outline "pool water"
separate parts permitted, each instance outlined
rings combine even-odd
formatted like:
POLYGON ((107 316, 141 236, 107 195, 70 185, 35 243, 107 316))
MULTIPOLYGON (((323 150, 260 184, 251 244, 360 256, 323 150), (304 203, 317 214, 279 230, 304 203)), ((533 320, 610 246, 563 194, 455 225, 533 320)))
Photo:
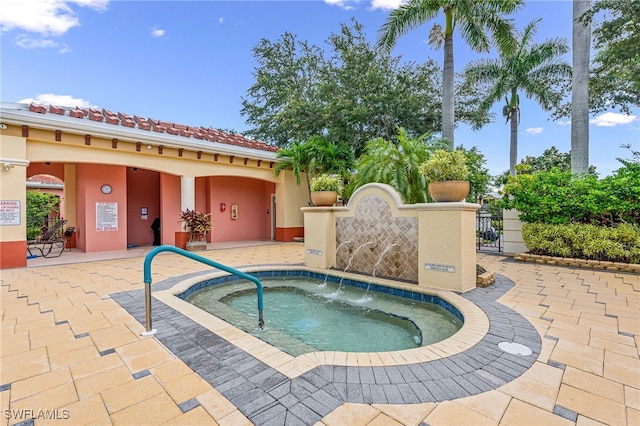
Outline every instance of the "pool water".
POLYGON ((185 300, 221 318, 246 332, 259 338, 294 356, 317 351, 371 352, 392 351, 420 347, 448 338, 461 328, 463 322, 439 305, 376 292, 330 283, 306 277, 283 277, 263 279, 264 315, 265 325, 263 330, 257 329, 257 298, 255 284, 244 281, 210 286, 191 293, 185 300))

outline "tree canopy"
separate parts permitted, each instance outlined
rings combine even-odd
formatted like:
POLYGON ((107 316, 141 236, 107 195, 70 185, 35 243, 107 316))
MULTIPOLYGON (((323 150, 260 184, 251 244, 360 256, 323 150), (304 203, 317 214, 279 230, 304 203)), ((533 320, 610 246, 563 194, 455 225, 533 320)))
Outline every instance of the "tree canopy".
MULTIPOLYGON (((245 133, 284 148, 295 141, 306 140, 313 135, 321 135, 331 142, 346 142, 358 157, 363 152, 366 142, 377 137, 395 140, 398 136, 397 129, 403 127, 413 138, 426 133, 435 133, 441 131, 441 72, 436 62, 429 60, 422 64, 401 63, 401 58, 374 49, 367 40, 363 26, 354 20, 350 25, 342 24, 339 32, 328 36, 326 49, 298 40, 295 35, 287 32, 274 42, 263 38, 253 49, 258 65, 254 71, 255 81, 242 101, 242 112, 251 128, 245 133)), ((460 100, 456 116, 457 120, 479 127, 489 121, 489 113, 479 114, 477 106, 478 92, 472 87, 463 88, 459 83, 457 95, 460 100)))
MULTIPOLYGON (((617 108, 623 113, 630 114, 632 108, 640 106, 640 0, 594 0, 592 7, 579 19, 592 22, 593 49, 597 50, 591 65, 589 80, 589 97, 590 111, 594 113, 617 108)), ((554 114, 554 118, 570 116, 571 108, 570 103, 563 103, 554 114)))

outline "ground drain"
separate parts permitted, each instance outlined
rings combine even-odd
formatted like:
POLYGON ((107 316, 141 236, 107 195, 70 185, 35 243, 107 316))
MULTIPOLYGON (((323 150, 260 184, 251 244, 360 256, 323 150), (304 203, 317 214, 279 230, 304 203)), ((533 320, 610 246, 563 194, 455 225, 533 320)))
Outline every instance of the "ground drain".
POLYGON ((518 343, 510 342, 501 342, 497 345, 500 349, 510 354, 523 356, 527 356, 532 354, 532 350, 528 347, 524 345, 518 343))

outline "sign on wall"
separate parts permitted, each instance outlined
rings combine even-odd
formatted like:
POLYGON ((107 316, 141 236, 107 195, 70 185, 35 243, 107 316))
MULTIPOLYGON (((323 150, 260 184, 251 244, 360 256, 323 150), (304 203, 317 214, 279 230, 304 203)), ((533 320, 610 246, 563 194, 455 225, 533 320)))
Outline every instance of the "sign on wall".
POLYGON ((118 231, 118 202, 96 202, 96 231, 118 231))
POLYGON ((0 200, 0 226, 20 225, 21 221, 21 202, 18 200, 0 200))

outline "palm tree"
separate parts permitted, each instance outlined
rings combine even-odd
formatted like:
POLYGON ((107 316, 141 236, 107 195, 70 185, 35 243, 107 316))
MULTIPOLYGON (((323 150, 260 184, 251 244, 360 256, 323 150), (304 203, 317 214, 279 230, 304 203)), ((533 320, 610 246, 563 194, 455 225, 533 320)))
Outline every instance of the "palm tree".
POLYGON ((284 160, 278 163, 274 169, 274 173, 277 178, 283 170, 291 170, 295 177, 297 185, 301 184, 303 175, 306 181, 306 187, 310 189, 310 181, 309 174, 315 176, 320 173, 336 174, 344 177, 354 165, 353 154, 351 149, 347 144, 342 142, 334 143, 321 136, 315 135, 304 142, 296 141, 285 148, 280 149, 276 155, 284 160))
POLYGON ((501 14, 514 12, 523 4, 523 0, 411 0, 391 12, 385 24, 379 29, 377 47, 390 51, 401 35, 429 20, 434 19, 442 10, 445 18, 444 32, 439 24, 434 25, 429 36, 429 43, 438 49, 444 43, 442 110, 442 137, 448 140, 451 151, 454 146, 454 73, 453 34, 456 26, 465 42, 474 50, 480 52, 488 52, 490 47, 489 33, 498 44, 507 50, 511 44, 513 27, 501 14))
POLYGON ((549 40, 539 44, 531 43, 537 29, 539 19, 529 23, 520 35, 520 41, 516 41, 507 51, 499 48, 499 58, 474 61, 465 68, 466 84, 479 84, 486 85, 486 97, 481 104, 480 109, 487 110, 496 102, 504 98, 506 103, 502 110, 507 122, 511 121, 510 138, 510 175, 516 176, 517 150, 517 132, 520 115, 520 100, 518 92, 523 90, 527 98, 533 98, 544 110, 549 111, 561 100, 561 93, 558 87, 560 83, 571 76, 571 66, 560 58, 569 51, 566 40, 558 38, 549 40))
POLYGON ((397 143, 380 138, 373 139, 367 143, 365 153, 359 159, 356 166, 357 172, 355 176, 356 181, 355 188, 371 182, 385 183, 393 186, 400 194, 404 202, 410 204, 427 202, 427 182, 418 167, 429 158, 430 154, 438 149, 446 148, 446 142, 441 140, 428 140, 427 135, 423 135, 416 138, 409 137, 404 129, 399 129, 399 133, 397 143))
POLYGON ((576 173, 588 173, 589 169, 589 73, 591 30, 590 20, 579 20, 590 9, 590 0, 573 0, 573 22, 572 45, 573 64, 571 112, 571 172, 576 173))

